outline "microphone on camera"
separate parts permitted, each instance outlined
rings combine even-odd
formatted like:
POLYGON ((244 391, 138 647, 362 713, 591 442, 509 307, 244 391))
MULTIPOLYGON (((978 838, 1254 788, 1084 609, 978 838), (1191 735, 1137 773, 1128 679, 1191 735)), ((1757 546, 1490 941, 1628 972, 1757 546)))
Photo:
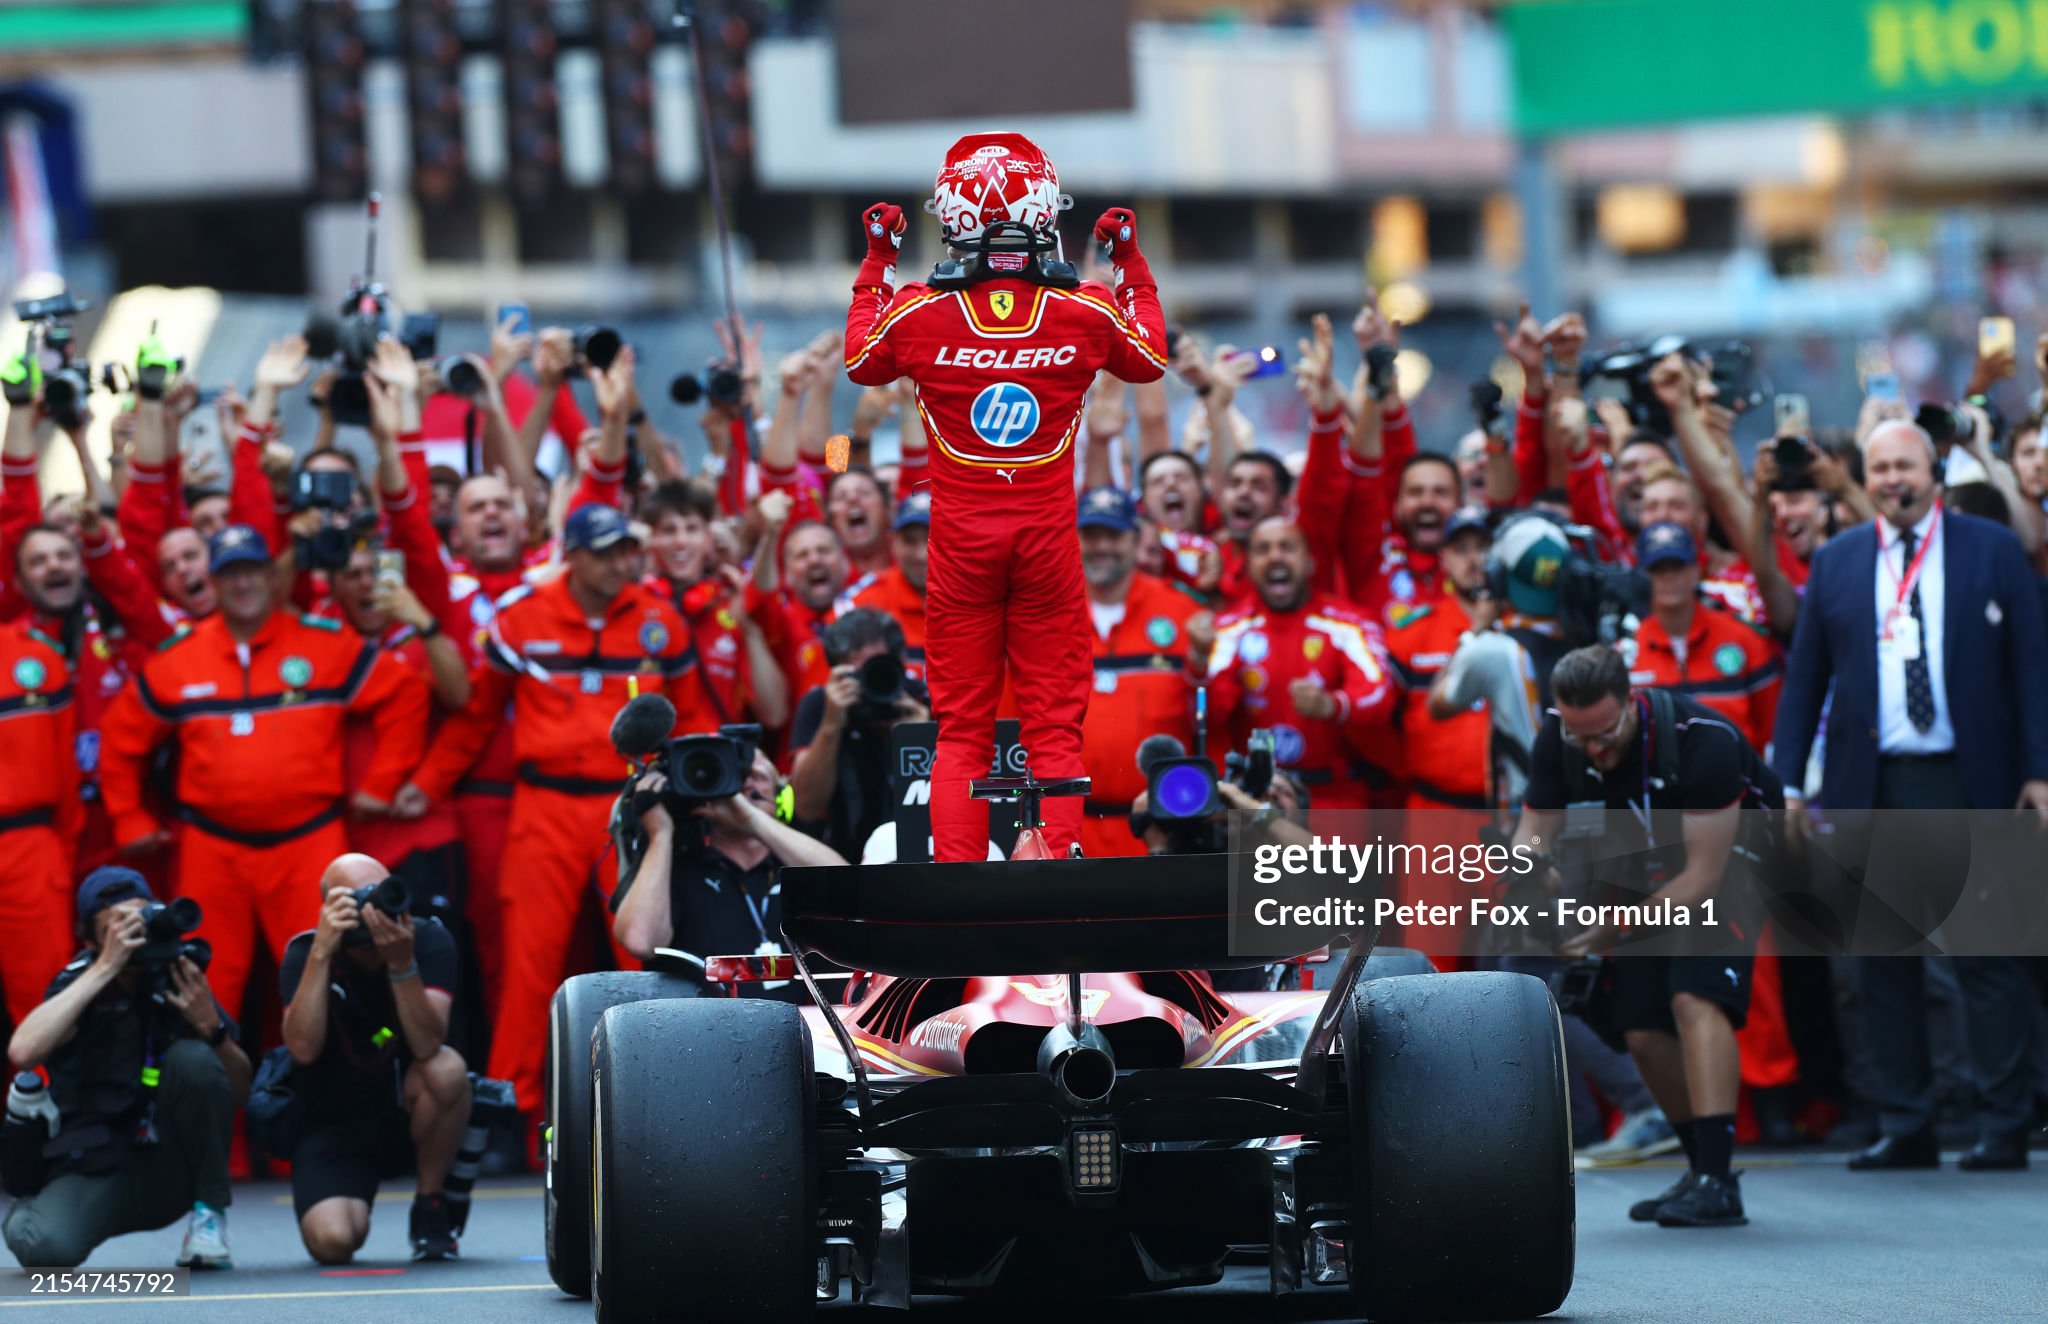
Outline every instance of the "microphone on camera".
POLYGON ((1183 743, 1173 736, 1165 734, 1155 734, 1145 738, 1138 747, 1135 754, 1135 762, 1140 773, 1149 778, 1154 764, 1162 760, 1187 758, 1187 751, 1183 743))
POLYGON ((623 759, 636 760, 652 753, 661 746, 673 730, 677 720, 677 710, 665 696, 658 694, 643 694, 629 701, 619 712, 612 723, 609 736, 616 751, 623 759))

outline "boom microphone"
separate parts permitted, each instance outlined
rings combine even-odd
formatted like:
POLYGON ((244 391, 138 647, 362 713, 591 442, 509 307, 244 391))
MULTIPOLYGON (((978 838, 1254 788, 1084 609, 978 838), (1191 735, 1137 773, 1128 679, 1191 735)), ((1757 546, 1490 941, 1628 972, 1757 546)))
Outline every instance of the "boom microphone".
POLYGON ((1186 747, 1176 737, 1165 734, 1155 734, 1145 738, 1138 747, 1135 754, 1135 762, 1139 771, 1149 779, 1153 765, 1163 759, 1175 759, 1188 757, 1186 747))
POLYGON ((618 755, 629 760, 637 760, 650 754, 660 747, 673 730, 677 720, 677 713, 673 704, 662 694, 641 694, 630 701, 617 713, 610 730, 611 741, 618 755))

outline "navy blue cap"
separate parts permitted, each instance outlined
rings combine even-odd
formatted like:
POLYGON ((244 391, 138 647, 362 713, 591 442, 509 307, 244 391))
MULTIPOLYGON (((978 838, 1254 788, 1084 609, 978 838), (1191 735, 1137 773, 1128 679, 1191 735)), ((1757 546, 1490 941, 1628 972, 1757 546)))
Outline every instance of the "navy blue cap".
POLYGON ((910 494, 897 504, 892 527, 898 531, 913 526, 929 526, 931 522, 931 496, 928 490, 921 489, 910 494))
POLYGON ((209 572, 216 575, 228 567, 239 564, 269 564, 273 558, 264 536, 251 526, 239 524, 225 526, 214 535, 209 545, 209 572))
POLYGON ((1442 543, 1447 544, 1462 534, 1475 531, 1491 537, 1487 510, 1477 506, 1467 506, 1457 509, 1442 528, 1442 543))
POLYGON ((1138 506, 1132 495, 1114 487, 1103 486, 1090 489, 1082 494, 1079 503, 1078 526, 1082 528, 1094 527, 1111 529, 1120 532, 1132 532, 1138 527, 1138 506))
POLYGON ((581 550, 603 552, 624 541, 637 541, 625 516, 615 507, 600 503, 582 505, 570 514, 565 524, 562 547, 566 553, 581 550))
POLYGON ((98 912, 118 903, 132 899, 154 900, 153 893, 143 876, 132 868, 110 865, 93 870, 80 884, 76 899, 77 915, 80 923, 89 923, 98 912))
POLYGON ((1640 534, 1637 551, 1638 566, 1646 570, 1669 562, 1694 563, 1698 560, 1697 548, 1689 531, 1680 524, 1670 521, 1661 521, 1645 527, 1640 534))

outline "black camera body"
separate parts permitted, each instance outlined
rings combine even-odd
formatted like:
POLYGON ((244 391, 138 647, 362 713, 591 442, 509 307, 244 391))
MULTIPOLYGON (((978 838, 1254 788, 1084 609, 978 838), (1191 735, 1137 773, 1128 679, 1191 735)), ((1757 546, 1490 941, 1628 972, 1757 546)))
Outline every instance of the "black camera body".
POLYGON ((602 372, 607 371, 615 360, 624 342, 615 328, 599 324, 585 324, 574 331, 572 336, 573 350, 578 361, 589 368, 602 372))
MULTIPOLYGON (((373 907, 388 917, 395 919, 412 913, 412 901, 408 887, 402 879, 396 876, 388 876, 379 882, 354 889, 352 894, 361 912, 373 907)), ((344 948, 372 946, 373 940, 365 924, 360 924, 347 931, 343 939, 344 948)))
POLYGON ((884 652, 874 655, 862 663, 856 672, 860 695, 848 714, 849 720, 856 722, 877 722, 890 721, 900 716, 898 703, 904 693, 906 674, 903 658, 893 653, 884 652))
POLYGON ((744 381, 738 370, 728 361, 712 360, 700 375, 679 372, 670 382, 670 397, 677 405, 690 406, 703 401, 714 407, 731 408, 740 402, 744 393, 744 381))
POLYGON ((1624 404, 1634 424, 1662 438, 1672 437, 1674 426, 1669 413, 1651 385, 1651 374, 1657 364, 1674 353, 1694 362, 1708 362, 1720 404, 1739 411, 1757 406, 1768 396, 1768 384, 1756 370, 1752 347, 1740 340, 1698 343, 1673 333, 1625 344, 1585 364, 1580 370, 1582 386, 1598 378, 1620 382, 1625 388, 1624 404))
MULTIPOLYGON (((90 304, 67 291, 46 298, 14 302, 15 316, 32 327, 31 352, 38 356, 42 365, 44 405, 60 427, 74 428, 82 424, 87 400, 94 382, 90 363, 75 360, 76 344, 70 319, 89 309, 90 304)), ((26 396, 19 400, 9 399, 14 404, 26 403, 26 396)))
POLYGON ((345 569, 358 543, 375 531, 376 517, 374 510, 356 508, 356 481, 351 473, 335 470, 300 470, 294 473, 291 506, 296 511, 317 509, 330 516, 313 535, 295 538, 295 555, 301 568, 335 572, 345 569), (345 522, 332 519, 334 515, 347 515, 345 522))
POLYGON ((180 897, 167 902, 149 901, 139 913, 144 932, 144 941, 130 959, 143 973, 145 986, 152 998, 160 1002, 171 986, 171 971, 180 959, 189 959, 202 971, 210 966, 211 946, 206 940, 190 936, 201 925, 203 913, 198 903, 187 897, 180 897))

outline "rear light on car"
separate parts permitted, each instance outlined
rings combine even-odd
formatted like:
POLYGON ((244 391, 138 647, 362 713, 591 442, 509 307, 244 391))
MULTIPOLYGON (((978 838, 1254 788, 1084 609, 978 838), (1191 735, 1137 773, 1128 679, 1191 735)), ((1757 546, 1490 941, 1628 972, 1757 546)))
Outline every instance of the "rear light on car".
POLYGON ((1120 1145, 1117 1132, 1113 1127, 1076 1128, 1071 1134, 1069 1154, 1072 1185, 1076 1192, 1104 1192, 1116 1190, 1120 1179, 1120 1145))

